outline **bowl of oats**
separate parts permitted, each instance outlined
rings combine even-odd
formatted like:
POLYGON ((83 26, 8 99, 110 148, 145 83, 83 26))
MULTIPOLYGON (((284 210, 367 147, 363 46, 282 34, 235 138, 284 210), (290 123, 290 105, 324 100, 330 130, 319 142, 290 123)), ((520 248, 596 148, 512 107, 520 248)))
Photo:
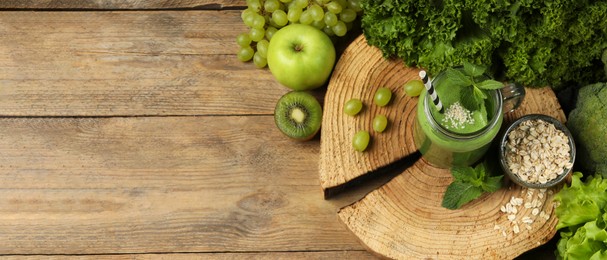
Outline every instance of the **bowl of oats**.
POLYGON ((538 114, 532 114, 521 117, 507 128, 500 141, 500 163, 506 175, 514 182, 524 187, 539 189, 552 187, 562 182, 571 171, 575 160, 576 152, 574 140, 569 130, 558 120, 550 116, 538 114))

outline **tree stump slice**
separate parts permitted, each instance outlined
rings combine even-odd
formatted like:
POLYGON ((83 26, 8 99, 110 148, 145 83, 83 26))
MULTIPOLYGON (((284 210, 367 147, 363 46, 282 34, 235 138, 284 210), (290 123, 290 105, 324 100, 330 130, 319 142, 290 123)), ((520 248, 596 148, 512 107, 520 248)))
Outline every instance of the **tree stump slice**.
POLYGON ((417 98, 412 98, 404 95, 403 84, 412 79, 418 79, 419 69, 406 67, 402 61, 389 61, 382 57, 381 50, 368 46, 365 38, 361 35, 352 43, 348 46, 341 56, 330 79, 325 96, 324 111, 322 123, 319 169, 321 186, 327 198, 350 182, 382 167, 416 152, 415 147, 403 145, 413 141, 412 135, 404 135, 402 131, 408 131, 414 119, 414 110, 416 106, 417 98), (353 136, 360 130, 367 130, 371 136, 371 141, 366 151, 362 153, 354 150, 351 144, 353 136), (373 101, 376 90, 382 87, 388 87, 392 92, 392 100, 386 107, 379 107, 373 101), (356 116, 346 115, 343 111, 344 103, 353 98, 360 99, 364 105, 363 110, 356 116), (372 119, 379 114, 385 115, 389 122, 385 131, 381 133, 374 133, 372 126, 372 119))
MULTIPOLYGON (((395 259, 510 259, 547 242, 556 234, 557 219, 554 214, 553 196, 560 187, 544 191, 528 189, 509 183, 497 192, 486 194, 456 210, 449 210, 440 206, 444 192, 452 180, 449 170, 436 168, 421 159, 396 177, 356 202, 340 209, 338 213, 339 218, 361 241, 372 252, 384 257, 395 259), (517 207, 516 221, 520 231, 515 233, 513 224, 500 208, 510 202, 512 197, 523 199, 523 205, 517 207), (532 203, 535 199, 540 204, 526 209, 524 203, 532 203), (521 221, 526 216, 534 221, 529 226, 521 221), (532 215, 534 207, 543 213, 532 215)), ((325 98, 325 112, 321 137, 320 177, 323 190, 337 187, 384 165, 415 152, 411 128, 418 98, 407 98, 402 89, 404 82, 417 77, 418 69, 405 67, 402 62, 384 59, 378 49, 368 45, 361 35, 346 50, 337 64, 325 98), (363 153, 354 152, 351 146, 351 138, 355 132, 364 129, 370 130, 373 140, 369 150, 363 153), (378 108, 371 102, 375 91, 380 86, 390 87, 393 92, 393 101, 388 107, 378 108), (360 97, 366 108, 355 118, 342 113, 343 103, 353 97, 360 97), (376 113, 384 113, 391 123, 387 132, 376 134, 372 133, 371 120, 376 113)), ((564 122, 566 118, 553 91, 549 88, 529 89, 520 108, 504 117, 503 129, 522 115, 537 113, 550 115, 564 122)))

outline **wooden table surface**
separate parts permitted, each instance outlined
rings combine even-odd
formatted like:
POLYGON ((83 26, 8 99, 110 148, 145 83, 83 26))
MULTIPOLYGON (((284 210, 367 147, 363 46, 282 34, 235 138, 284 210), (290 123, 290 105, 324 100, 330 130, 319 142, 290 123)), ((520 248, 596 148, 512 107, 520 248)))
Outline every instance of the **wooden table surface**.
POLYGON ((246 1, 228 0, 2 0, 0 7, 0 256, 63 258, 198 258, 369 259, 374 258, 338 220, 336 213, 343 200, 324 200, 318 177, 319 139, 299 144, 286 138, 274 127, 273 110, 277 99, 288 91, 274 80, 270 72, 237 60, 235 36, 246 29, 239 17, 246 1))

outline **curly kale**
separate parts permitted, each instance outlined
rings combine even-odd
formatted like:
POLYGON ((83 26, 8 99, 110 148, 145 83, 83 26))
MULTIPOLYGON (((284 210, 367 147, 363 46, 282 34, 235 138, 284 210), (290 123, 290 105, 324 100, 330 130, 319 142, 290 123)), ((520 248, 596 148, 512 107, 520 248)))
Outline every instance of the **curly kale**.
POLYGON ((361 5, 363 9, 362 24, 364 34, 369 44, 378 47, 386 57, 397 57, 403 59, 407 65, 423 67, 434 75, 448 67, 459 65, 466 61, 491 67, 495 77, 517 82, 527 86, 538 87, 549 85, 558 88, 572 82, 582 85, 605 80, 604 70, 600 63, 602 53, 607 47, 607 0, 521 0, 517 1, 501 0, 436 0, 424 1, 402 0, 362 0, 361 5))

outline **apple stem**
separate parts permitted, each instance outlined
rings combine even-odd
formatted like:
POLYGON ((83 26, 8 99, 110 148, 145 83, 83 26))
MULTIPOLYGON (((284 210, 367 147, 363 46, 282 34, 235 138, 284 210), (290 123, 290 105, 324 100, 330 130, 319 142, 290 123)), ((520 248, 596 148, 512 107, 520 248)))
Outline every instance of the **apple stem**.
POLYGON ((297 52, 299 52, 303 50, 303 46, 300 44, 298 44, 294 46, 294 50, 297 52))

